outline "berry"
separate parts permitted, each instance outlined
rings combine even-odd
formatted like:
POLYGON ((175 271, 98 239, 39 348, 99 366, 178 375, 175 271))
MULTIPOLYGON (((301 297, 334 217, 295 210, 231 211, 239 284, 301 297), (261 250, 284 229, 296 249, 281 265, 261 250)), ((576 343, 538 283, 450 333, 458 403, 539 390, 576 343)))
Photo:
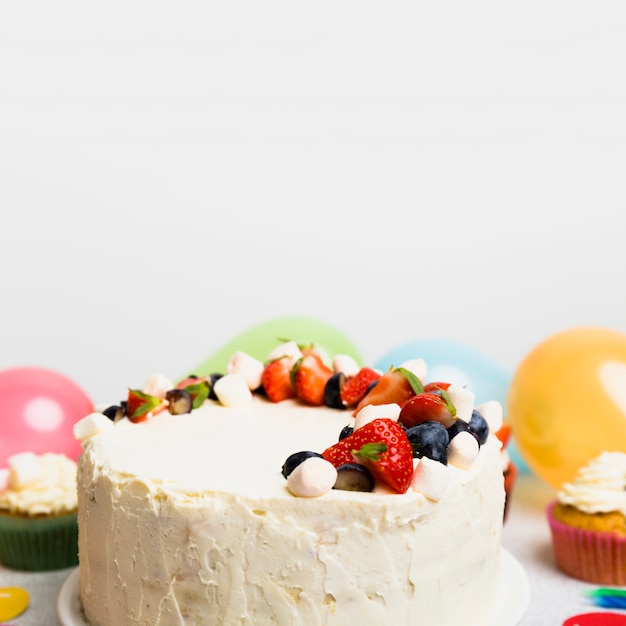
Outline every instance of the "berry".
POLYGON ((470 432, 470 427, 468 423, 461 420, 456 420, 447 430, 450 440, 452 440, 455 436, 461 432, 470 432))
POLYGON ((354 429, 354 427, 348 424, 348 425, 344 426, 342 430, 340 432, 338 441, 339 440, 340 442, 343 438, 344 439, 353 433, 354 429))
POLYGON ((512 433, 511 426, 507 423, 503 423, 501 427, 497 430, 495 434, 502 444, 503 448, 507 446, 512 433))
POLYGON ((179 390, 183 390, 190 395, 193 410, 200 407, 211 394, 212 388, 212 384, 208 377, 199 378, 197 377, 190 377, 178 383, 176 388, 179 390))
POLYGON ((414 456, 418 458, 427 457, 447 465, 447 448, 449 441, 449 436, 448 431, 439 421, 426 421, 410 428, 406 431, 407 437, 411 443, 414 456))
POLYGON ((285 356, 271 361, 265 367, 262 376, 262 386, 268 399, 274 402, 278 402, 295 397, 295 391, 292 384, 290 375, 291 365, 291 360, 285 356))
POLYGON ((208 398, 215 401, 218 401, 218 398, 214 390, 215 383, 225 375, 221 373, 213 373, 208 376, 209 384, 209 393, 208 398))
POLYGON ((362 367, 354 376, 349 378, 344 385, 341 394, 341 398, 345 406, 349 407, 357 405, 369 390, 371 384, 376 382, 381 378, 381 374, 370 368, 366 367, 362 367))
POLYGON ((333 489, 340 490, 370 492, 373 490, 375 482, 371 473, 367 467, 358 463, 347 463, 337 467, 337 479, 333 489))
POLYGON ((409 441, 415 446, 430 445, 428 444, 447 446, 449 442, 449 436, 448 431, 439 421, 426 421, 407 429, 406 434, 409 441))
POLYGON ((123 417, 125 410, 123 406, 119 405, 112 405, 103 410, 103 414, 111 420, 116 421, 123 417))
POLYGON ((377 418, 356 430, 350 435, 332 446, 323 452, 322 456, 337 468, 346 463, 352 463, 355 459, 369 469, 375 479, 385 483, 398 493, 404 493, 408 489, 412 476, 413 470, 412 449, 404 430, 397 422, 386 418, 377 418))
POLYGON ((157 414, 167 408, 167 400, 145 393, 138 389, 129 389, 128 394, 126 408, 126 413, 129 419, 134 422, 141 422, 157 414))
POLYGON ((292 373, 293 386, 297 397, 305 403, 315 406, 320 406, 324 405, 326 383, 333 373, 331 369, 326 365, 318 354, 314 353, 310 353, 305 355, 295 363, 292 373))
POLYGON ((409 371, 402 368, 395 368, 391 367, 379 378, 377 383, 360 401, 357 405, 353 413, 355 415, 365 406, 372 404, 390 404, 395 403, 401 406, 409 399, 423 390, 423 386, 417 377, 409 371))
POLYGON ((487 422, 483 416, 476 410, 473 410, 469 423, 469 429, 474 435, 481 446, 486 442, 489 435, 489 427, 487 422))
POLYGON ((311 451, 301 451, 292 454, 287 458, 282 467, 282 475, 286 478, 290 475, 293 470, 305 460, 311 457, 322 457, 319 453, 311 451))
POLYGON ((399 416, 398 421, 409 427, 413 426, 425 421, 437 421, 442 423, 446 428, 452 425, 455 420, 455 408, 446 396, 446 391, 444 396, 431 392, 425 392, 417 395, 411 398, 403 405, 399 416))
POLYGON ((176 415, 190 413, 193 407, 193 399, 191 393, 186 389, 173 389, 166 392, 166 400, 169 402, 168 409, 171 414, 176 415))
POLYGON ((346 407, 341 398, 341 391, 346 381, 346 376, 341 372, 336 372, 330 376, 325 385, 324 392, 324 404, 330 408, 345 409, 346 407))

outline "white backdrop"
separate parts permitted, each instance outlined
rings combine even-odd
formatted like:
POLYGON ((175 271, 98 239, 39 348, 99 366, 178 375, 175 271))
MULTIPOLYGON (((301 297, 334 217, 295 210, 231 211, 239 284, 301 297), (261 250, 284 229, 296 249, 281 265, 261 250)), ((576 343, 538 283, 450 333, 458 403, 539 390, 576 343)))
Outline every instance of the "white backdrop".
POLYGON ((522 2, 287 2, 223 3, 220 7, 194 3, 3 3, 0 14, 0 368, 26 364, 51 367, 74 378, 100 403, 112 399, 156 370, 176 378, 251 325, 282 315, 309 315, 337 325, 372 362, 397 345, 421 337, 445 337, 471 344, 512 370, 535 344, 557 331, 579 325, 600 325, 626 331, 626 245, 626 12, 622 2, 530 1, 522 2))

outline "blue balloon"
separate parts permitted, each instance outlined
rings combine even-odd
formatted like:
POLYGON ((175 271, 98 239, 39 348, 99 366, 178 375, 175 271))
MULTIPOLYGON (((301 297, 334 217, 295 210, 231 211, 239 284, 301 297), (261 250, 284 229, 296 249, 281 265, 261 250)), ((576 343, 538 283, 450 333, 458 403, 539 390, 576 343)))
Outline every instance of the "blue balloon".
MULTIPOLYGON (((476 405, 491 400, 498 400, 506 411, 507 395, 512 375, 500 364, 472 346, 454 340, 432 337, 412 340, 394 348, 377 361, 375 367, 383 371, 392 366, 398 366, 408 359, 421 358, 427 363, 427 381, 437 381, 448 382, 467 387, 474 393, 476 405)), ((514 432, 506 450, 520 472, 528 472, 528 466, 519 454, 515 445, 514 432)))

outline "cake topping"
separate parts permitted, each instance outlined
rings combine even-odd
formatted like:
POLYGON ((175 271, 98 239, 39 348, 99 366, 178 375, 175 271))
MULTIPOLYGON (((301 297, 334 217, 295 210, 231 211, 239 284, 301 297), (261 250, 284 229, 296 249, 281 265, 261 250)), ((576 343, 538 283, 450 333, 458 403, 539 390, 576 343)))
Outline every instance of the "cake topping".
POLYGON ((264 364, 260 361, 242 351, 237 351, 231 358, 228 363, 226 368, 227 374, 240 374, 244 379, 250 391, 254 391, 261 386, 264 364))
POLYGON ((450 440, 447 450, 448 463, 462 469, 466 470, 470 468, 478 455, 479 449, 479 445, 477 440, 469 430, 460 432, 450 440))
MULTIPOLYGON (((126 416, 130 422, 142 422, 165 410, 174 416, 189 413, 211 398, 226 407, 242 407, 262 395, 271 404, 291 400, 312 407, 326 406, 337 410, 350 409, 336 443, 329 442, 323 451, 302 451, 291 454, 281 468, 291 494, 309 497, 321 495, 320 488, 372 491, 383 485, 392 492, 401 494, 424 483, 431 499, 436 499, 448 475, 433 468, 431 461, 445 468, 449 463, 463 470, 471 469, 480 448, 486 441, 494 425, 502 426, 502 407, 496 401, 474 408, 474 394, 468 389, 442 381, 425 382, 426 364, 422 359, 411 359, 382 373, 371 368, 358 366, 352 358, 341 355, 333 360, 333 368, 327 365, 314 345, 299 345, 291 341, 284 341, 271 352, 264 364, 242 352, 236 352, 227 364, 227 374, 216 373, 201 378, 190 376, 182 380, 174 387, 168 379, 159 375, 152 376, 142 389, 129 389, 127 399, 110 412, 115 422, 126 416), (429 460, 419 472, 425 475, 414 481, 414 469, 423 458, 429 460), (329 472, 319 460, 332 464, 336 482, 330 483, 329 472), (308 469, 299 467, 315 457, 317 462, 307 464, 308 469)), ((76 427, 76 437, 83 441, 101 432, 102 424, 92 419, 76 427)))
POLYGON ((239 374, 227 374, 216 381, 213 388, 218 400, 222 405, 233 407, 248 404, 252 401, 252 394, 243 375, 239 374))
POLYGON ((337 490, 351 491, 370 492, 374 490, 375 482, 371 472, 366 466, 359 463, 347 463, 337 467, 337 478, 333 488, 337 490))
POLYGON ((450 473, 447 466, 432 459, 427 457, 423 457, 415 462, 415 467, 411 483, 411 487, 413 490, 421 493, 430 500, 439 501, 443 496, 448 486, 450 478, 450 473))
POLYGON ((626 515, 626 452, 607 452, 601 454, 579 470, 572 482, 565 483, 558 494, 558 500, 563 504, 573 506, 582 511, 590 514, 616 511, 626 515))
POLYGON ((31 452, 23 452, 8 458, 9 470, 8 488, 0 494, 0 510, 7 510, 11 513, 31 516, 57 514, 75 511, 77 506, 76 485, 76 463, 63 454, 47 453, 39 456, 31 452))
POLYGON ((326 493, 332 489, 336 482, 337 478, 337 469, 330 463, 324 459, 318 456, 312 456, 307 458, 298 465, 293 470, 289 475, 287 479, 287 486, 293 495, 301 497, 318 497, 326 493))
POLYGON ((409 441, 402 426, 390 419, 384 418, 379 418, 369 422, 323 452, 322 456, 336 467, 357 461, 367 467, 376 479, 386 484, 398 493, 404 493, 408 488, 413 474, 413 452, 409 441))
POLYGON ((333 373, 331 369, 325 364, 319 354, 312 352, 305 355, 298 360, 292 369, 292 379, 293 385, 296 395, 302 402, 315 406, 320 406, 324 405, 324 395, 326 383, 333 373))

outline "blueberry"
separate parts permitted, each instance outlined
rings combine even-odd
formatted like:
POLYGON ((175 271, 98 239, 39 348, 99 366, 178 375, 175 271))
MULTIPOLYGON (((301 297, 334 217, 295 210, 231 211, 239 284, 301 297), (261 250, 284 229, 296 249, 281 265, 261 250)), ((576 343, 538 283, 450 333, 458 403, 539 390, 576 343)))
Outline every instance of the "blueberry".
POLYGON ((223 374, 219 373, 212 373, 209 377, 210 385, 210 389, 209 393, 208 398, 214 400, 218 400, 217 396, 214 391, 214 386, 216 381, 223 377, 223 374))
POLYGON ((487 440, 489 433, 489 427, 487 422, 483 416, 477 410, 473 410, 469 423, 469 429, 478 441, 479 445, 483 445, 487 440))
POLYGON ((418 458, 426 457, 439 462, 446 466, 448 462, 447 457, 447 447, 444 447, 440 444, 428 444, 421 446, 417 453, 418 458))
POLYGON ((346 375, 342 372, 337 372, 330 376, 325 385, 324 390, 324 401, 326 405, 331 408, 341 409, 345 409, 346 407, 341 398, 341 391, 346 380, 346 375))
POLYGON ((125 414, 124 409, 121 405, 112 405, 103 410, 103 414, 111 420, 115 421, 121 418, 125 414))
POLYGON ((169 403, 168 408, 170 414, 176 415, 190 413, 193 407, 193 400, 191 394, 187 391, 183 389, 172 389, 166 392, 166 399, 169 403))
POLYGON ((461 419, 456 419, 454 423, 448 428, 448 433, 450 441, 460 432, 465 432, 470 430, 469 424, 461 419))
POLYGON ((344 439, 353 433, 354 429, 351 425, 347 425, 345 426, 344 426, 339 435, 339 441, 340 441, 344 439))
POLYGON ((352 491, 371 492, 374 487, 374 480, 368 468, 357 463, 347 463, 337 467, 337 479, 333 489, 352 491))
POLYGON ((287 458, 282 467, 282 473, 285 478, 287 478, 295 468, 308 458, 313 457, 322 457, 322 455, 316 452, 310 451, 301 451, 292 454, 287 458))
POLYGON ((447 464, 447 448, 449 441, 449 435, 447 430, 439 421, 429 420, 406 429, 406 435, 412 445, 414 457, 420 458, 425 456, 434 460, 447 464))

